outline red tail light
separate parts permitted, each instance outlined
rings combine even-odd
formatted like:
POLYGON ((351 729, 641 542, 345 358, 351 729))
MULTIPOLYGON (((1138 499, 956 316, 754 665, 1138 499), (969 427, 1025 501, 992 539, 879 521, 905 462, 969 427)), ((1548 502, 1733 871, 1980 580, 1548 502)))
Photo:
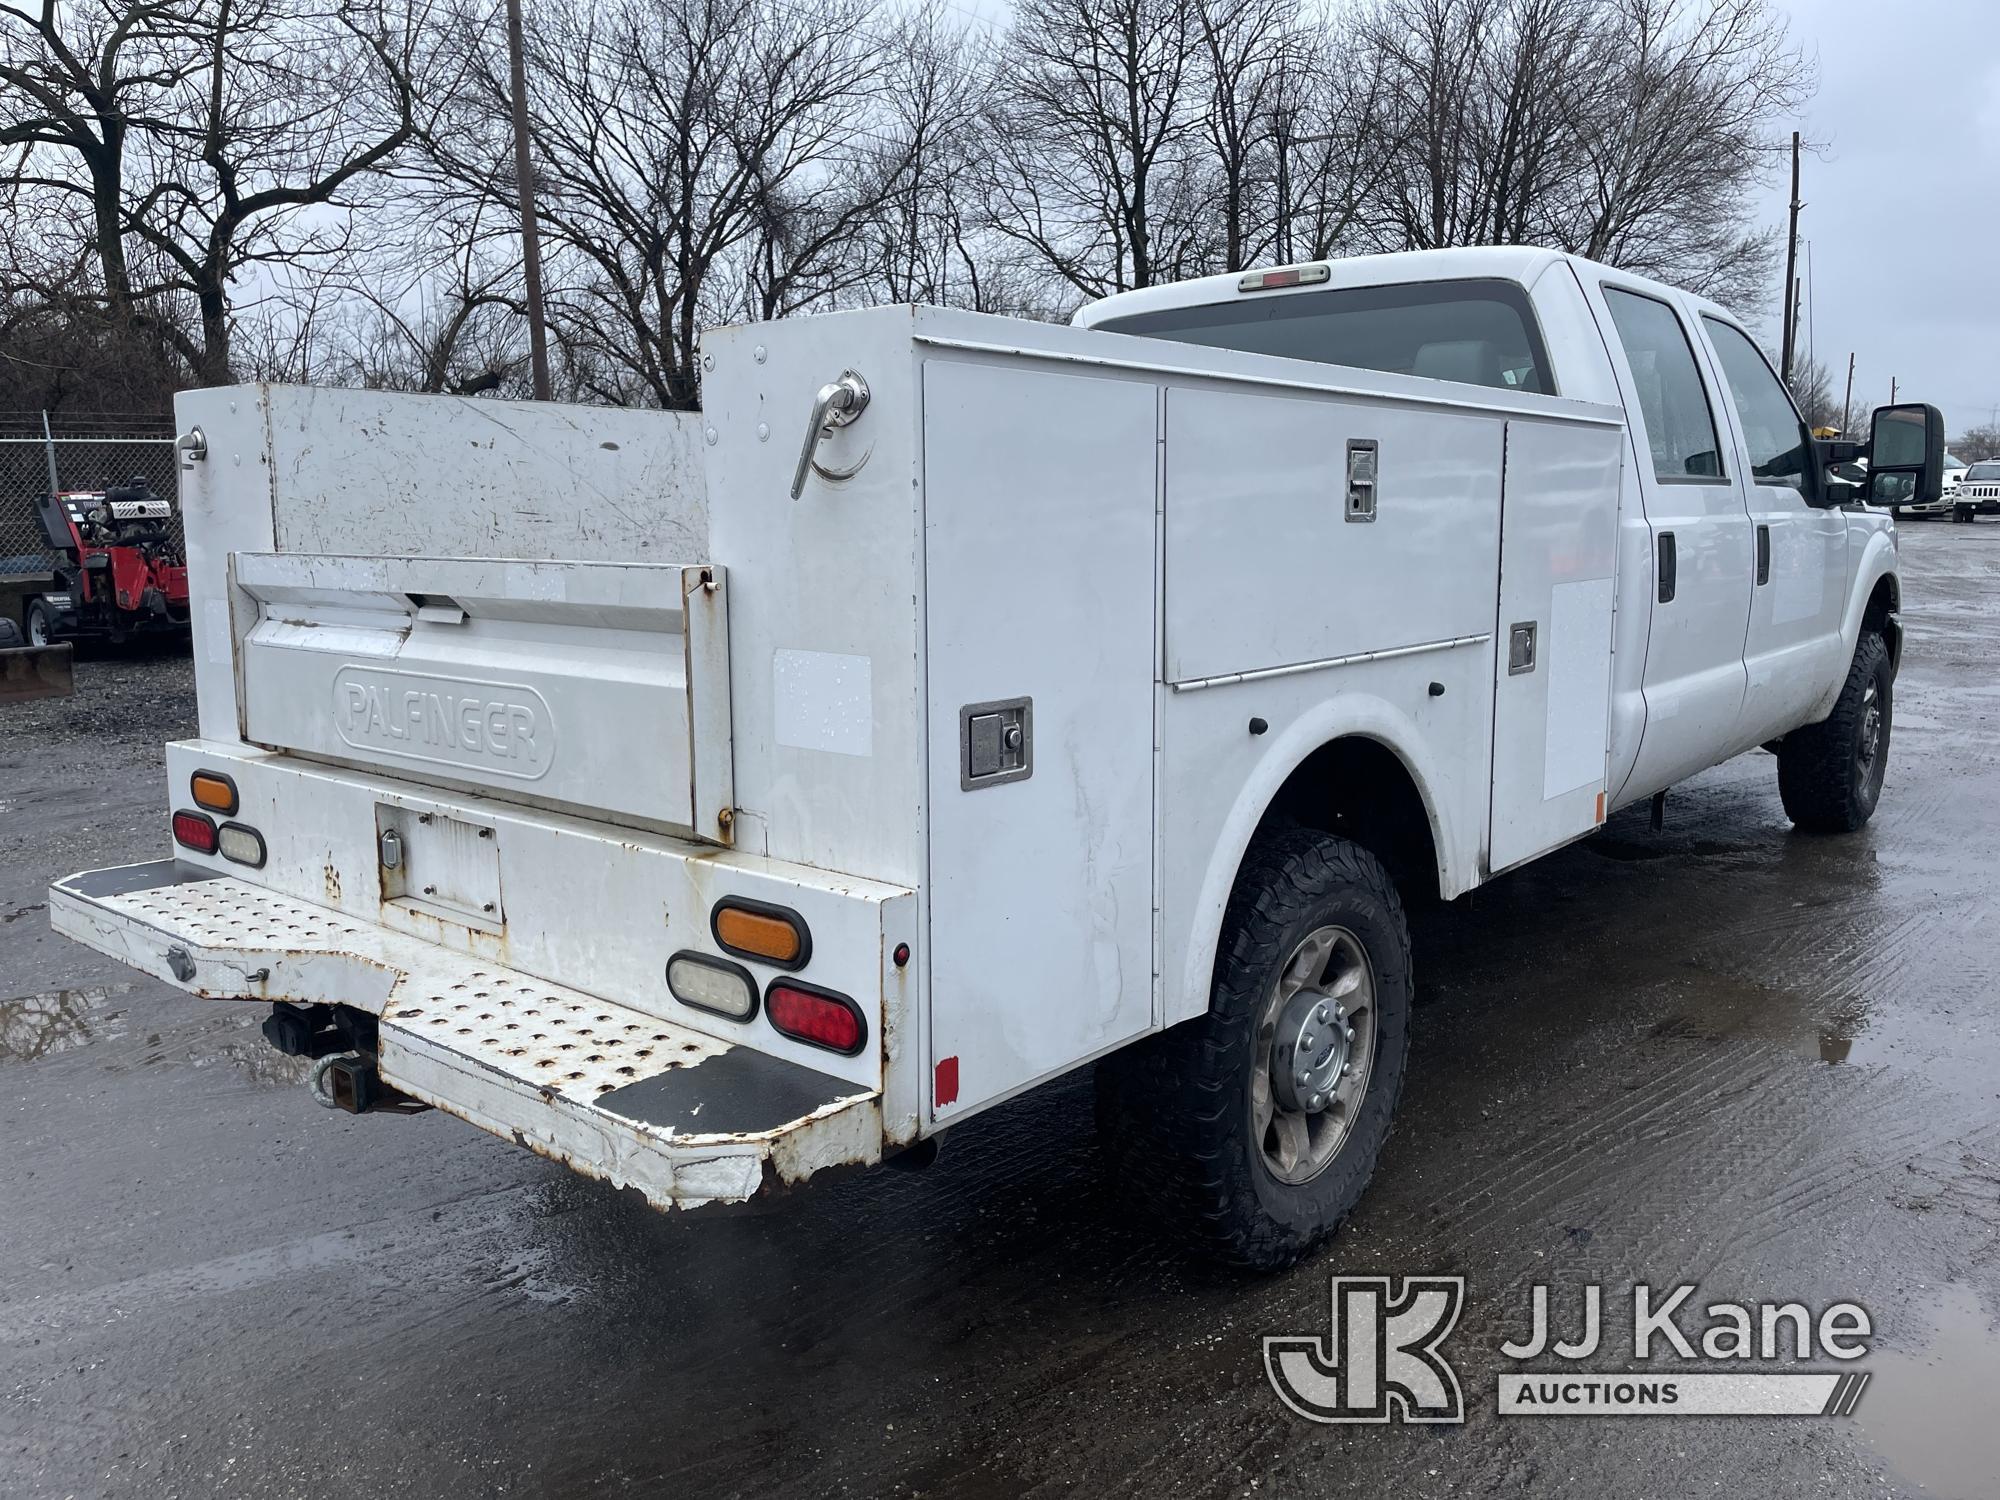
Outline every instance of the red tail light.
POLYGON ((213 821, 203 814, 194 811, 180 810, 172 815, 172 835, 178 844, 204 854, 213 854, 217 851, 218 837, 217 828, 213 821))
POLYGON ((844 996, 787 980, 773 982, 765 995, 765 1012, 775 1030, 796 1040, 846 1055, 859 1054, 866 1041, 866 1023, 856 1003, 844 996))

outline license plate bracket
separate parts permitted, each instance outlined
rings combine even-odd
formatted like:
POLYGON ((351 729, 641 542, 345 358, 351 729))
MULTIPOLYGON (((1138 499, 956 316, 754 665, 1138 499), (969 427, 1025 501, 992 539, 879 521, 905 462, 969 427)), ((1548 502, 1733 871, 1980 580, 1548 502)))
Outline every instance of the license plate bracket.
POLYGON ((496 829, 492 824, 380 802, 375 809, 378 858, 384 903, 408 907, 483 930, 500 931, 505 925, 496 829))

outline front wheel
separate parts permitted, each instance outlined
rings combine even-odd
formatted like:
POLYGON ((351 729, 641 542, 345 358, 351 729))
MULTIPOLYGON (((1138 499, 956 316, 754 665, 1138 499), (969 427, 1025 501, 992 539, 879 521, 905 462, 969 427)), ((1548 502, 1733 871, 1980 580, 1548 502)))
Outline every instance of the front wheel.
POLYGON ((45 646, 50 644, 50 633, 54 612, 46 600, 38 597, 28 603, 24 619, 25 633, 29 646, 45 646))
POLYGON ((1387 1137, 1404 1070, 1411 991, 1409 936, 1401 902, 1381 863, 1359 845, 1319 832, 1291 827, 1260 838, 1249 851, 1225 915, 1208 1013, 1105 1060, 1098 1073, 1098 1119, 1116 1180, 1175 1229, 1224 1262, 1265 1271, 1293 1264, 1329 1236, 1362 1195, 1387 1137))
POLYGON ((1823 721, 1787 733, 1779 749, 1779 786, 1784 809, 1797 828, 1810 833, 1846 833, 1862 828, 1875 810, 1883 785, 1891 737, 1893 710, 1893 677, 1887 643, 1880 634, 1863 634, 1833 712, 1823 721))

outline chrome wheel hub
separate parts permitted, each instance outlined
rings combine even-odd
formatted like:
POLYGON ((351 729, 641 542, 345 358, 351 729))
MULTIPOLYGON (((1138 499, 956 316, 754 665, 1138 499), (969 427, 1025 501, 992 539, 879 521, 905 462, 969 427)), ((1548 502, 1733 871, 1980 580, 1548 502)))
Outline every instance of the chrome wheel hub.
POLYGON ((1283 965, 1260 1014, 1250 1105, 1252 1130, 1267 1169, 1280 1181, 1296 1185, 1313 1179, 1334 1160, 1350 1134, 1367 1091, 1375 1050, 1375 977, 1371 959, 1358 937, 1346 928, 1329 925, 1306 935, 1283 965))
POLYGON ((1347 1072, 1356 1029, 1348 1022, 1345 1005, 1316 990, 1301 990, 1287 1003, 1279 1019, 1274 1044, 1272 1082, 1280 1103, 1288 1110, 1317 1113, 1328 1107, 1339 1079, 1347 1072))

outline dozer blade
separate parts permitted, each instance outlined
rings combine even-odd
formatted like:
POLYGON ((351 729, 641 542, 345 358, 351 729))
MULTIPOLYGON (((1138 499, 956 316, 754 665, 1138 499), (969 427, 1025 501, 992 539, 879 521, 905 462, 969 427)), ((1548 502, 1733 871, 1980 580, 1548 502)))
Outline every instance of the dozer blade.
POLYGON ((73 649, 68 642, 46 646, 0 649, 0 703, 6 703, 72 695, 74 690, 73 649))

